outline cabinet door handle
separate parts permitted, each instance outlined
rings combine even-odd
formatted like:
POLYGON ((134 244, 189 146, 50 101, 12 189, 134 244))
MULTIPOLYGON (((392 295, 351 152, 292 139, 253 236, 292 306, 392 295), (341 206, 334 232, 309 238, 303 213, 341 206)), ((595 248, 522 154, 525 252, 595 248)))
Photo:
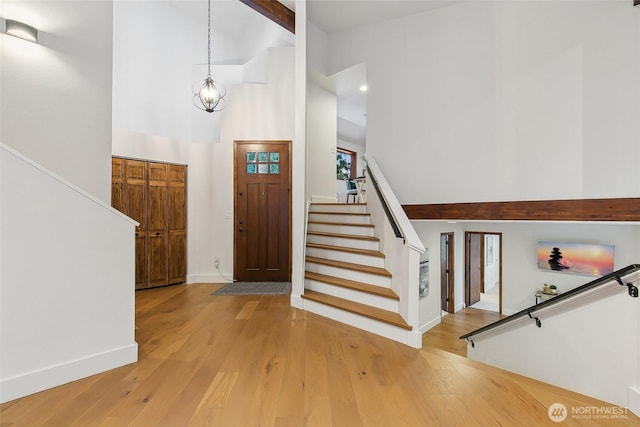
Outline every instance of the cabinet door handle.
POLYGON ((157 232, 155 233, 157 237, 158 236, 160 235, 160 232, 157 232))

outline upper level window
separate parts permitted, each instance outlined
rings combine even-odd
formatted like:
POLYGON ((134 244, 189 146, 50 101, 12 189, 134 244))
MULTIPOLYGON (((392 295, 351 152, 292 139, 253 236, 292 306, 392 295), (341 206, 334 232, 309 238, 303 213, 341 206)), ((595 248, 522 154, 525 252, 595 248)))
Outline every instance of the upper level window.
POLYGON ((337 156, 336 160, 337 172, 337 179, 342 179, 355 178, 357 169, 356 158, 356 152, 348 150, 341 148, 337 148, 337 156))

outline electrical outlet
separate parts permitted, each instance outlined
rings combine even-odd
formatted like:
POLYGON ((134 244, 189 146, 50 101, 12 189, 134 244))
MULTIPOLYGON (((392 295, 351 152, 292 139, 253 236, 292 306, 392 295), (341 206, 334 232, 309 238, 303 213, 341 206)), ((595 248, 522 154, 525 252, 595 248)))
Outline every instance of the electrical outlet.
POLYGON ((216 269, 218 269, 220 264, 220 258, 218 257, 214 257, 214 264, 216 269))

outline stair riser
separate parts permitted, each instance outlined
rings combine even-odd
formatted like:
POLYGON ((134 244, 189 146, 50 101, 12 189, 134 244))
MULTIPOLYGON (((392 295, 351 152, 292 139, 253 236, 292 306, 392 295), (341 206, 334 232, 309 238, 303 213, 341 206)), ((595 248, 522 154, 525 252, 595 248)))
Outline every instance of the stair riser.
POLYGON ((384 268, 384 258, 367 255, 352 253, 341 251, 308 247, 306 249, 306 255, 320 258, 340 261, 375 267, 384 268))
POLYGON ((379 250, 379 242, 377 241, 360 240, 356 239, 345 238, 329 236, 325 236, 307 235, 307 242, 314 243, 338 246, 341 246, 359 249, 375 250, 379 250))
POLYGON ((364 204, 348 204, 343 203, 339 204, 311 204, 309 212, 344 212, 367 213, 367 206, 364 204))
POLYGON ((387 338, 410 346, 416 348, 421 348, 421 338, 419 334, 409 332, 397 327, 390 325, 355 314, 351 313, 313 301, 303 300, 304 309, 311 312, 337 321, 387 338))
POLYGON ((389 311, 398 313, 398 301, 387 298, 337 286, 331 285, 326 283, 308 279, 305 279, 305 288, 344 299, 357 302, 389 311))
POLYGON ((305 267, 306 271, 318 273, 345 279, 352 280, 383 287, 390 288, 390 278, 374 274, 353 270, 319 264, 312 262, 306 262, 305 267))
POLYGON ((357 224, 370 224, 370 215, 345 215, 334 213, 309 213, 309 221, 332 222, 340 223, 357 224))
POLYGON ((345 234, 349 234, 361 236, 367 236, 371 237, 374 236, 374 228, 372 227, 353 226, 349 225, 333 224, 323 224, 313 223, 309 222, 308 225, 308 231, 328 232, 332 233, 345 234))

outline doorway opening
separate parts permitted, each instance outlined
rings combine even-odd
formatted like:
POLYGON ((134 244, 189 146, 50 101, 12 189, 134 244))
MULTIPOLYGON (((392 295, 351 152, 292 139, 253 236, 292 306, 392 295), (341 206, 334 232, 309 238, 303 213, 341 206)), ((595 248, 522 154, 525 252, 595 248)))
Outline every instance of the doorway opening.
POLYGON ((451 313, 455 313, 454 288, 454 233, 451 232, 447 233, 442 233, 440 237, 441 281, 441 308, 442 314, 451 313))
POLYGON ((502 313, 502 293, 503 289, 501 264, 502 256, 502 233, 486 232, 465 232, 465 305, 469 307, 502 313))

